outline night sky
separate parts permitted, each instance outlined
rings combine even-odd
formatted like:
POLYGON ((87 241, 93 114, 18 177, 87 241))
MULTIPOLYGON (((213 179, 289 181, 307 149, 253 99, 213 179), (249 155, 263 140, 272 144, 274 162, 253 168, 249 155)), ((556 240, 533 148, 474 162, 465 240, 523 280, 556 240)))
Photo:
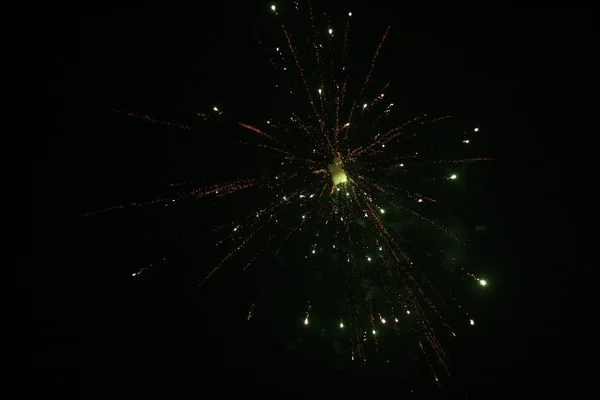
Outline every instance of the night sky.
MULTIPOLYGON (((300 337, 294 320, 280 317, 287 312, 301 315, 304 304, 287 274, 263 277, 261 287, 224 268, 208 286, 198 289, 197 284, 220 258, 206 225, 237 213, 239 204, 226 201, 207 208, 187 206, 107 213, 93 219, 76 217, 88 211, 161 196, 169 183, 192 180, 219 181, 242 175, 269 173, 269 160, 260 166, 244 148, 232 149, 176 129, 143 122, 112 111, 121 110, 182 123, 218 104, 248 122, 262 121, 277 111, 273 71, 252 31, 267 38, 282 34, 266 3, 203 5, 187 12, 167 12, 159 8, 97 9, 78 13, 41 40, 40 52, 46 60, 49 129, 33 150, 31 250, 22 285, 31 298, 33 323, 32 366, 47 376, 79 376, 66 386, 75 393, 96 393, 98 388, 129 387, 137 394, 152 393, 158 385, 170 395, 173 387, 198 397, 206 393, 241 393, 247 396, 339 393, 399 395, 437 394, 451 398, 483 398, 543 387, 546 344, 560 342, 561 328, 569 325, 566 309, 578 307, 574 300, 558 300, 572 288, 581 267, 571 266, 572 273, 563 274, 574 238, 567 170, 563 167, 577 150, 558 121, 579 110, 574 105, 592 54, 585 42, 592 33, 584 11, 546 10, 429 11, 402 9, 379 2, 332 2, 328 9, 333 14, 354 13, 348 62, 368 64, 386 26, 392 25, 376 74, 392 80, 393 93, 403 116, 427 113, 459 116, 459 121, 481 128, 484 152, 497 160, 464 170, 472 180, 460 209, 466 225, 486 227, 478 239, 493 251, 484 260, 486 278, 491 282, 483 298, 464 301, 478 313, 477 329, 459 338, 449 350, 452 376, 437 390, 420 362, 407 359, 383 371, 341 363, 332 354, 330 337, 323 341, 317 332, 300 337), (256 320, 246 321, 247 309, 258 294, 285 285, 285 296, 265 295, 259 303, 256 320), (154 265, 136 281, 130 274, 149 264, 154 265)), ((277 262, 293 267, 296 254, 290 252, 277 262)), ((250 197, 244 207, 259 205, 262 199, 250 197)), ((228 135, 226 128, 216 126, 211 134, 228 135)), ((558 349, 556 358, 569 352, 558 349)))

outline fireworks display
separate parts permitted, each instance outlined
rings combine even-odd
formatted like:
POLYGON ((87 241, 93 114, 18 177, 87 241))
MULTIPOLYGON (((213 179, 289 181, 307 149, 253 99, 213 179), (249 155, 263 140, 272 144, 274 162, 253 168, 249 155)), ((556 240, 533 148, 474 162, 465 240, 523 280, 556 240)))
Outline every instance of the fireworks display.
MULTIPOLYGON (((270 14, 274 33, 267 39, 255 33, 258 44, 265 50, 267 67, 273 70, 277 106, 268 120, 240 120, 222 103, 197 112, 195 119, 184 125, 126 111, 114 111, 149 123, 174 127, 205 138, 206 142, 243 149, 253 166, 264 164, 269 173, 204 184, 193 182, 173 183, 164 196, 148 201, 135 201, 86 213, 85 217, 102 218, 101 214, 134 207, 178 207, 193 201, 201 202, 209 215, 213 204, 229 199, 239 206, 230 219, 220 214, 209 235, 219 259, 197 283, 202 291, 225 269, 238 269, 245 274, 270 274, 272 264, 281 259, 303 279, 296 280, 296 292, 302 293, 300 314, 294 310, 270 317, 297 320, 297 330, 313 329, 336 336, 336 352, 349 361, 361 365, 389 363, 397 349, 396 342, 403 342, 403 352, 416 355, 427 364, 431 384, 440 386, 451 373, 446 346, 467 330, 477 329, 477 316, 466 310, 454 294, 457 289, 476 297, 494 283, 459 259, 451 249, 460 248, 464 251, 488 252, 466 234, 438 221, 448 220, 466 187, 461 184, 464 166, 494 160, 487 155, 478 154, 478 138, 486 134, 475 121, 458 121, 447 115, 414 115, 409 117, 395 106, 388 77, 378 77, 378 62, 387 42, 393 38, 393 27, 383 25, 378 42, 373 43, 372 58, 349 62, 349 45, 353 23, 364 24, 357 12, 348 11, 343 15, 328 15, 307 1, 268 5, 264 12, 270 14), (215 134, 210 126, 217 126, 229 133, 224 136, 215 134)), ((248 299, 247 323, 260 317, 263 294, 272 290, 261 286, 254 297, 248 299)), ((133 279, 140 279, 153 265, 145 265, 131 272, 133 279)), ((245 162, 227 159, 227 163, 245 162)))

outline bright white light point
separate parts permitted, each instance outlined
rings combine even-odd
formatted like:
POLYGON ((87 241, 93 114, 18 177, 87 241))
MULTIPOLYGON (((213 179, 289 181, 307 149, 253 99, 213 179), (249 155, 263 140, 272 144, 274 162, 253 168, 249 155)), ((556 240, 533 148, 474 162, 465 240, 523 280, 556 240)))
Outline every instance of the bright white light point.
POLYGON ((312 250, 312 253, 315 254, 315 250, 312 250))
POLYGON ((474 325, 475 324, 474 320, 470 319, 469 323, 470 321, 470 325, 474 325))
POLYGON ((410 310, 407 310, 407 314, 410 314, 410 310))
POLYGON ((382 144, 382 148, 385 147, 385 144, 382 144))
POLYGON ((335 243, 333 246, 334 250, 335 248, 335 243))
POLYGON ((303 215, 302 217, 304 220, 305 216, 305 215, 303 215))
POLYGON ((345 123, 343 127, 347 127, 350 126, 350 123, 345 123))
POLYGON ((469 142, 469 140, 464 140, 464 143, 468 144, 469 142))
POLYGON ((279 47, 278 48, 277 46, 276 51, 279 51, 279 47))
POLYGON ((342 323, 340 323, 340 328, 343 328, 344 326, 344 324, 342 323))
POLYGON ((309 317, 305 318, 304 323, 306 325, 308 325, 308 318, 309 317))
POLYGON ((488 283, 484 280, 481 280, 479 281, 482 286, 486 286, 487 284, 488 283))
POLYGON ((363 108, 366 108, 367 107, 367 103, 366 102, 363 106, 363 108))
POLYGON ((380 209, 380 213, 383 214, 385 213, 385 210, 384 209, 380 209))
POLYGON ((382 247, 379 247, 379 250, 382 251, 382 247))
POLYGON ((285 196, 283 196, 283 200, 287 200, 287 197, 285 196))
POLYGON ((337 191, 340 191, 340 188, 337 188, 337 191))
POLYGON ((396 324, 398 321, 398 319, 396 317, 395 320, 396 324))
POLYGON ((400 167, 404 167, 404 164, 402 163, 401 162, 400 167))
POLYGON ((421 199, 419 199, 418 202, 420 203, 424 200, 421 199))
POLYGON ((275 5, 271 5, 271 8, 274 12, 276 10, 276 6, 275 5))
POLYGON ((376 331, 374 330, 372 332, 374 336, 376 333, 376 331))
POLYGON ((385 321, 387 320, 383 319, 380 321, 384 324, 387 322, 385 321))
POLYGON ((329 31, 329 34, 332 34, 333 30, 332 32, 332 29, 329 29, 328 33, 329 31))
POLYGON ((349 193, 347 191, 346 195, 349 196, 349 193))
POLYGON ((318 93, 321 94, 322 93, 322 89, 318 89, 318 93))
POLYGON ((348 16, 352 16, 352 12, 349 12, 348 16))
POLYGON ((218 112, 220 110, 216 107, 217 106, 213 107, 213 110, 218 112))
POLYGON ((368 261, 371 261, 371 258, 369 257, 367 257, 368 261))
POLYGON ((271 121, 267 120, 267 124, 270 124, 270 122, 271 121))
POLYGON ((368 215, 366 212, 364 215, 365 218, 369 216, 368 215))
POLYGON ((479 128, 478 129, 477 127, 473 129, 475 130, 473 131, 478 132, 479 128))
POLYGON ((450 179, 455 180, 457 177, 457 175, 454 175, 450 176, 450 179))

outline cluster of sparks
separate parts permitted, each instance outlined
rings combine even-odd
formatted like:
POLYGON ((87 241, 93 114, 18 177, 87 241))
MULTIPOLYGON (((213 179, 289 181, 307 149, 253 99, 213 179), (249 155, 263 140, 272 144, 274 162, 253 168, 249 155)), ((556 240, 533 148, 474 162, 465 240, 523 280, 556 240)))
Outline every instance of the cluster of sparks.
MULTIPOLYGON (((275 87, 294 104, 303 100, 310 111, 301 116, 298 110, 253 125, 237 120, 231 128, 249 132, 245 139, 217 138, 237 146, 246 146, 260 158, 268 154, 281 161, 281 170, 271 176, 244 178, 200 188, 195 182, 184 182, 171 185, 178 193, 150 201, 130 203, 87 213, 86 216, 124 208, 156 205, 173 206, 184 201, 244 195, 250 190, 265 192, 270 200, 257 210, 249 210, 246 218, 219 226, 214 230, 223 235, 215 245, 218 250, 234 243, 199 283, 200 288, 244 250, 255 245, 258 249, 251 258, 240 261, 244 271, 250 270, 257 260, 266 259, 295 245, 300 235, 311 238, 303 262, 322 262, 327 269, 326 261, 317 257, 324 253, 335 253, 345 264, 338 283, 345 286, 347 312, 331 323, 329 328, 347 332, 348 358, 366 365, 368 359, 379 359, 383 339, 388 340, 407 331, 413 334, 416 351, 421 353, 429 366, 433 383, 440 386, 441 375, 450 373, 440 335, 454 339, 463 327, 456 330, 443 318, 444 307, 452 303, 453 295, 442 296, 419 267, 410 250, 419 244, 386 220, 411 217, 430 225, 462 245, 472 243, 469 238, 461 237, 423 213, 444 202, 403 186, 402 177, 424 166, 451 165, 493 160, 487 157, 440 160, 426 158, 426 151, 408 154, 403 151, 402 142, 417 136, 424 125, 443 123, 449 116, 433 118, 415 117, 397 126, 379 128, 383 122, 391 120, 393 102, 388 102, 384 92, 390 83, 375 91, 370 85, 384 41, 391 35, 391 27, 386 28, 375 51, 362 84, 351 90, 348 83, 347 47, 353 13, 348 13, 337 42, 337 30, 331 23, 321 27, 310 3, 293 2, 294 8, 284 12, 303 13, 309 20, 308 55, 302 54, 292 33, 282 21, 283 12, 277 4, 269 8, 281 30, 279 44, 270 49, 259 39, 274 69, 285 76, 295 74, 292 79, 282 78, 275 87), (360 286, 365 280, 382 287, 383 295, 373 296, 368 287, 360 286), (312 56, 316 70, 304 70, 303 61, 312 56), (367 142, 355 146, 352 137, 372 136, 367 142)), ((304 315, 297 315, 300 326, 310 330, 313 316, 320 312, 306 299, 307 306, 304 315)), ((218 104, 211 109, 197 114, 203 121, 219 120, 228 114, 218 104)), ((195 132, 192 126, 156 120, 149 116, 123 113, 131 117, 195 132)), ((472 125, 469 133, 456 139, 457 146, 464 146, 476 140, 478 128, 472 125)), ((461 178, 455 173, 425 178, 446 186, 461 178)), ((461 273, 482 288, 489 284, 485 279, 460 269, 461 273)), ((259 301, 253 298, 247 316, 250 321, 260 310, 259 301)), ((475 326, 474 318, 460 309, 465 326, 475 326)), ((133 277, 139 277, 148 267, 133 272, 133 277)))

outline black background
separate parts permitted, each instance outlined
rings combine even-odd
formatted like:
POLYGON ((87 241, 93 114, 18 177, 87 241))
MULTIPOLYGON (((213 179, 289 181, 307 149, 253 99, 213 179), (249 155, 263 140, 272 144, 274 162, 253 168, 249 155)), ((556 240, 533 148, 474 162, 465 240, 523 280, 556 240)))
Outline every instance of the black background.
MULTIPOLYGON (((182 284, 190 275, 180 268, 162 276, 161 293, 153 293, 152 285, 131 288, 130 271, 143 258, 167 253, 185 260, 185 254, 172 249, 173 226, 168 217, 156 217, 157 233, 149 240, 144 215, 119 216, 83 223, 73 218, 83 211, 151 195, 174 177, 173 171, 207 171, 221 160, 211 159, 211 148, 200 140, 173 135, 167 140, 159 128, 141 124, 111 112, 111 108, 177 119, 219 103, 248 116, 260 115, 270 96, 267 86, 272 74, 251 32, 253 27, 270 24, 268 4, 203 5, 184 13, 152 8, 94 9, 57 16, 48 36, 40 32, 39 53, 47 83, 49 128, 32 145, 32 226, 23 279, 19 281, 32 304, 33 334, 27 347, 33 351, 32 365, 52 385, 65 382, 65 390, 92 395, 108 387, 111 392, 127 387, 152 394, 158 385, 170 395, 177 388, 196 395, 233 391, 255 396, 281 390, 280 395, 358 392, 394 395, 393 380, 380 383, 364 374, 357 377, 338 371, 324 374, 301 369, 274 346, 271 339, 245 330, 241 323, 229 320, 215 307, 198 309, 198 293, 182 284), (197 154, 189 165, 180 151, 197 154)), ((590 338, 572 347, 560 335, 581 328, 573 311, 581 309, 575 293, 586 294, 580 281, 587 263, 573 249, 578 232, 571 211, 586 190, 583 176, 586 150, 579 141, 589 140, 575 127, 584 114, 590 84, 592 22, 586 10, 408 10, 374 2, 367 5, 333 5, 339 9, 351 9, 356 16, 369 15, 352 32, 376 35, 364 44, 369 49, 388 23, 393 26, 386 65, 402 66, 402 72, 383 66, 405 93, 407 105, 419 111, 424 108, 471 115, 488 135, 489 147, 496 156, 490 198, 496 199, 484 212, 493 231, 503 289, 495 289, 492 309, 499 321, 464 347, 457 380, 441 394, 488 398, 505 390, 517 394, 531 387, 535 394, 553 388, 543 377, 548 356, 561 370, 582 364, 569 361, 590 338)), ((580 389, 586 374, 560 372, 561 381, 580 389)), ((223 160, 222 174, 235 173, 235 167, 223 160)))

